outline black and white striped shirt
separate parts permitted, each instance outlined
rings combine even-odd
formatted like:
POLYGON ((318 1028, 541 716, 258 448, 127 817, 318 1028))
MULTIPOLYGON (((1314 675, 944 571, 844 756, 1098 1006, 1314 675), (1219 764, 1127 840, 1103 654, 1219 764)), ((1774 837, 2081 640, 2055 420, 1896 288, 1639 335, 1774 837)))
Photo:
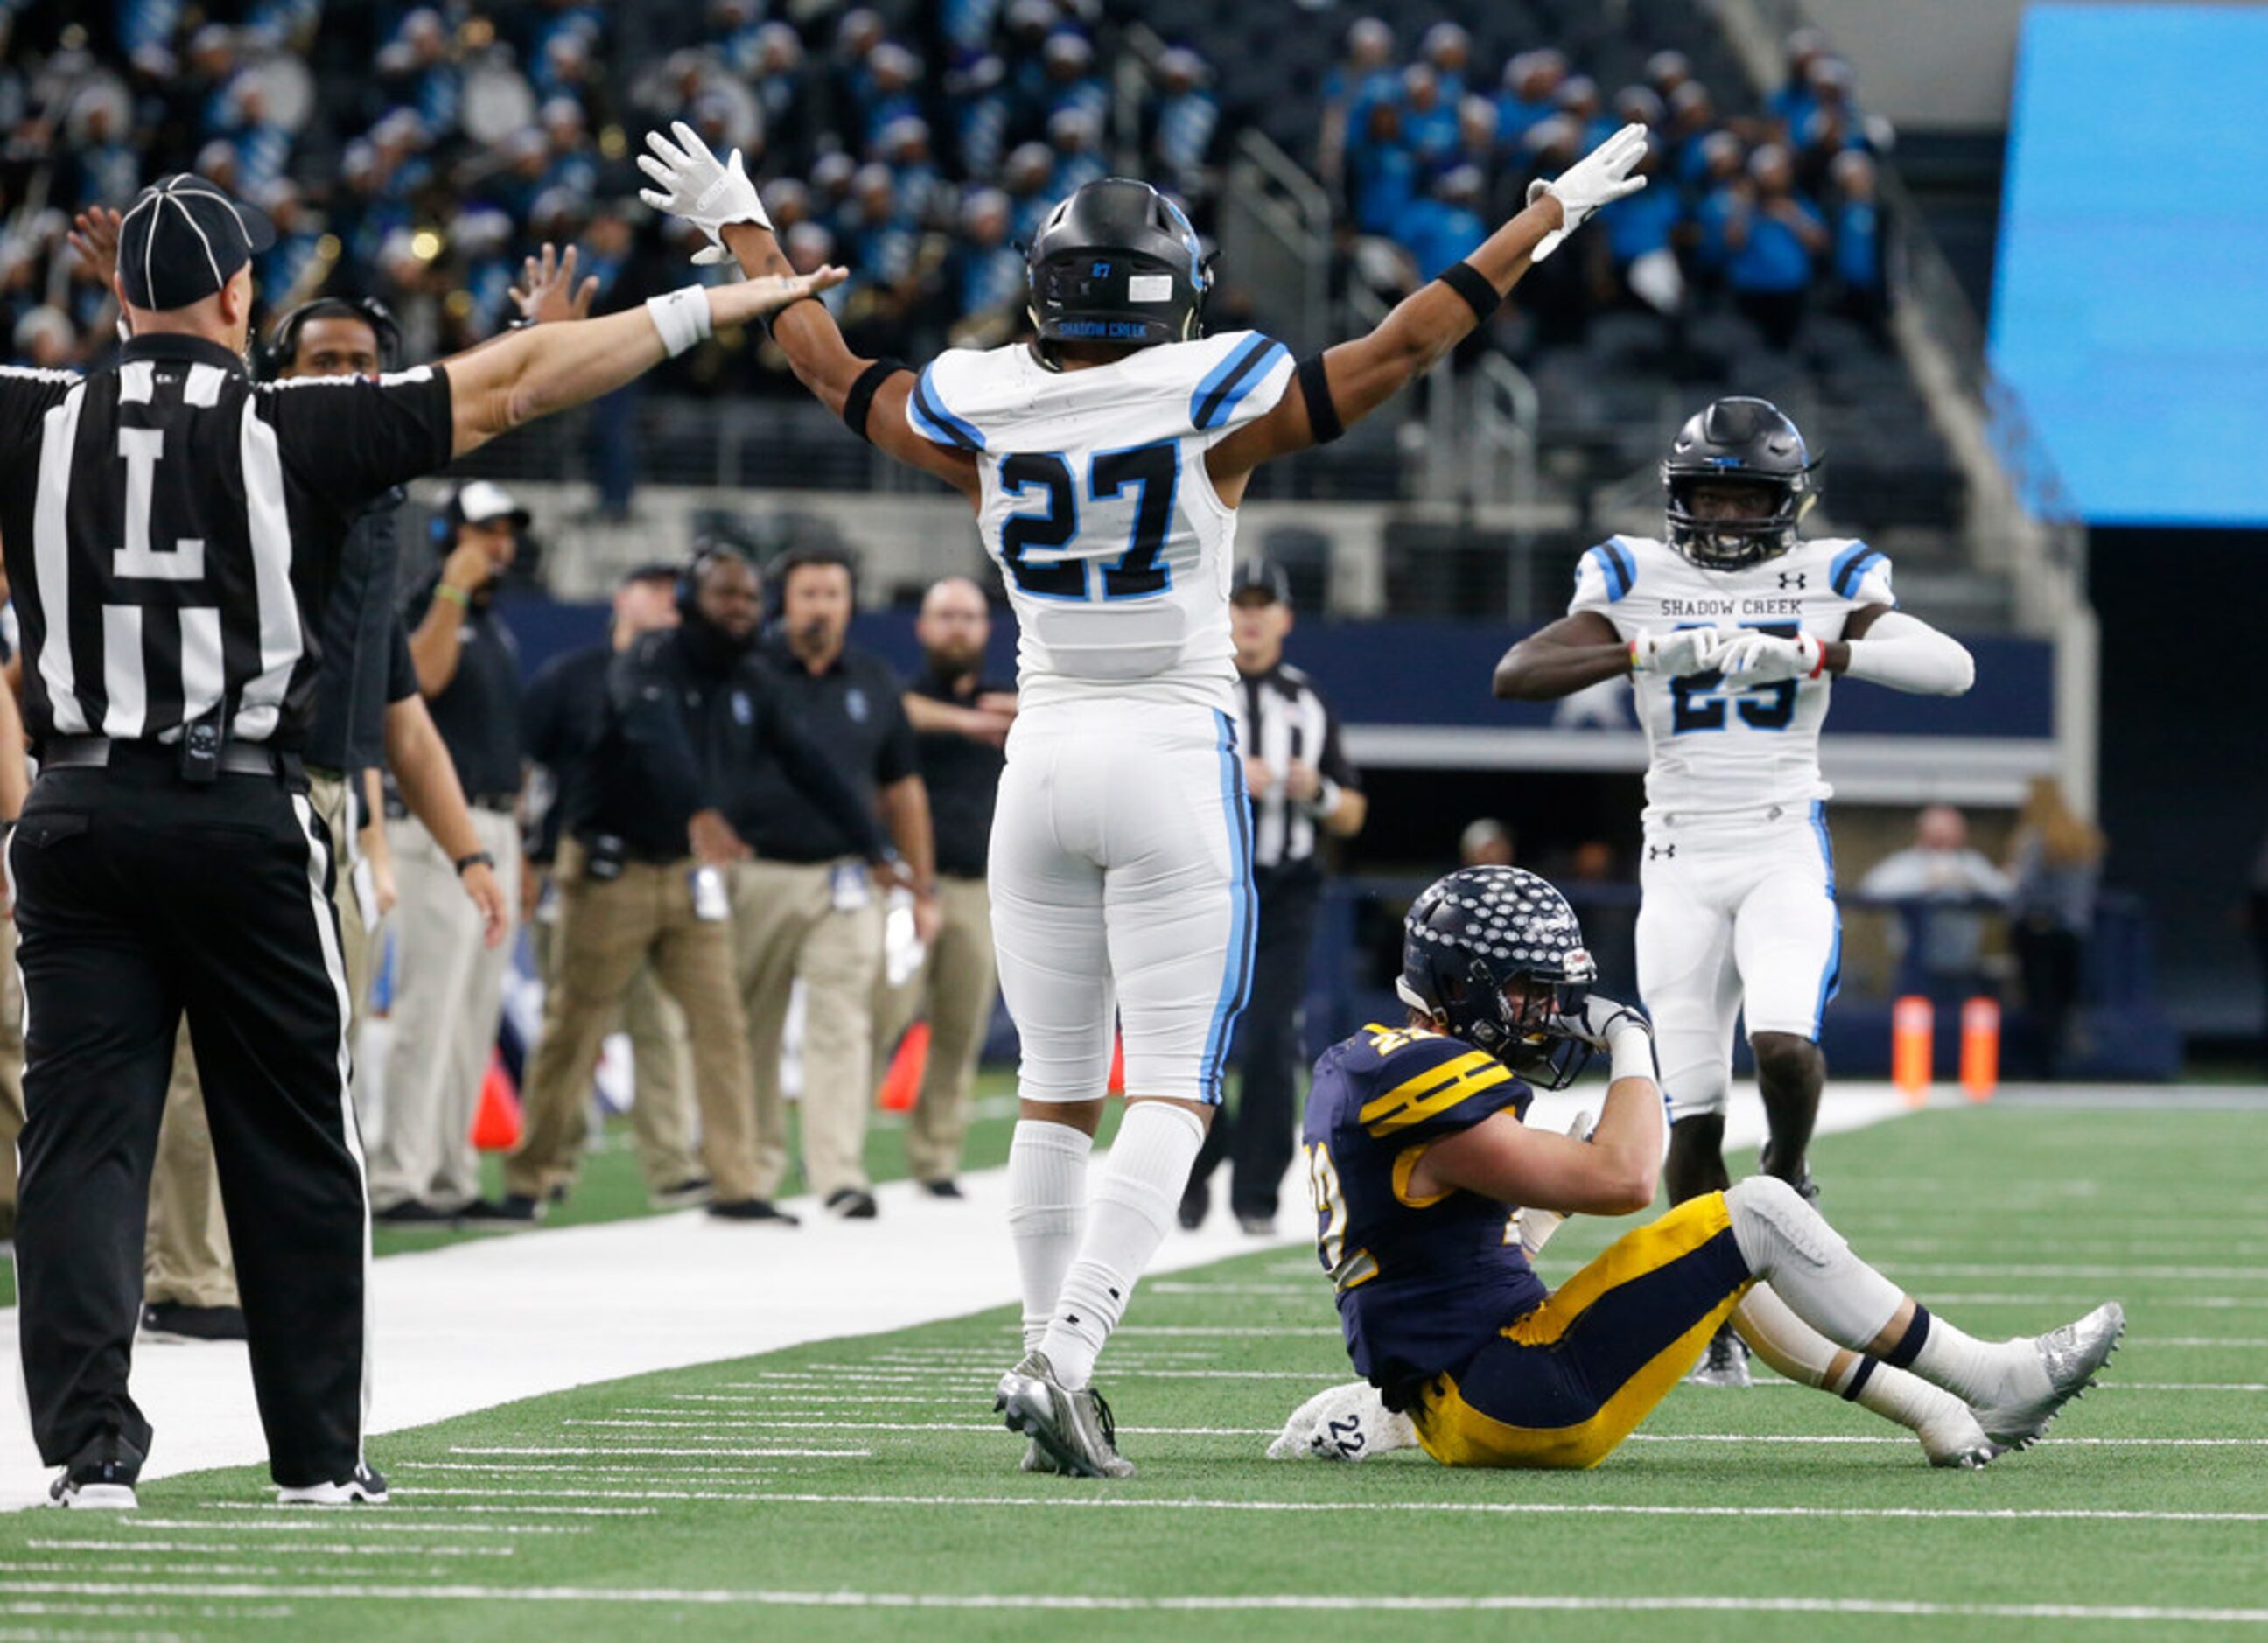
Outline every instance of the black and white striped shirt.
POLYGON ((162 334, 127 342, 116 365, 92 373, 0 368, 0 540, 22 629, 26 724, 36 744, 58 734, 176 740, 183 725, 220 709, 232 739, 297 748, 308 728, 322 618, 348 530, 367 504, 394 485, 446 464, 453 452, 447 378, 428 367, 383 379, 325 378, 255 386, 231 351, 204 338, 162 334))
POLYGON ((1263 873, 1289 867, 1314 867, 1317 814, 1327 813, 1335 804, 1336 789, 1360 790, 1360 775, 1344 752, 1336 714, 1307 674, 1282 661, 1262 674, 1240 674, 1237 708, 1239 745, 1248 756, 1263 762, 1271 777, 1265 792, 1254 799, 1254 866, 1263 873), (1316 767, 1325 780, 1323 793, 1308 806, 1291 801, 1285 792, 1285 774, 1294 762, 1316 767))

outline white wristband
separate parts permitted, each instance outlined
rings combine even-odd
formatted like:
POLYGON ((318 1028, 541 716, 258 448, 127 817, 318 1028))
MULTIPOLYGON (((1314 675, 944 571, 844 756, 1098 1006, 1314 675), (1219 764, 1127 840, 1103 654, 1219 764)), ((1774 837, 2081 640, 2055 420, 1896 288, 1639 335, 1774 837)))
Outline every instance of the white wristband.
POLYGON ((1633 1078, 1658 1082, 1652 1036, 1644 1028, 1634 1023, 1625 1023, 1615 1030, 1610 1042, 1610 1082, 1633 1078))
POLYGON ((1344 792, 1339 785, 1327 777, 1322 777, 1318 792, 1304 807, 1312 818, 1318 821, 1326 820, 1338 807, 1344 792))
POLYGON ((645 306, 669 357, 678 357, 712 334, 712 320, 707 287, 696 284, 647 300, 645 306))

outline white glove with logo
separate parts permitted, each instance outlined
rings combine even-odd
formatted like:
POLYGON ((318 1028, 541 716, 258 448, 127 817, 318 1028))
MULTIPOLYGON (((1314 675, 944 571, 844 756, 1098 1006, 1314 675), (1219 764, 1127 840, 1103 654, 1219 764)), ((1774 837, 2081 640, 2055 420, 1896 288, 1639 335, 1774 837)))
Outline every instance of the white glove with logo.
POLYGON ((1653 1034, 1652 1025, 1640 1009, 1594 992, 1587 998, 1580 1012, 1556 1018, 1555 1027, 1562 1033, 1598 1048, 1611 1050, 1616 1038, 1634 1031, 1650 1041, 1653 1034))
POLYGON ((1391 1450, 1416 1447, 1415 1426, 1408 1417, 1388 1411, 1378 1390, 1365 1381, 1356 1381, 1330 1389, 1303 1404, 1269 1447, 1268 1457, 1278 1460, 1307 1458, 1345 1462, 1360 1461, 1391 1450))
POLYGON ((1636 123, 1625 126, 1558 177, 1549 181, 1538 179, 1529 184, 1525 202, 1531 206, 1547 193, 1560 200, 1565 216, 1564 226, 1547 234, 1530 255, 1533 264, 1545 261, 1563 241, 1602 206, 1631 195, 1646 186, 1647 179, 1628 175, 1647 153, 1647 128, 1636 123))
POLYGON ((1713 626, 1698 626, 1642 633, 1631 643, 1631 670, 1635 673, 1650 672, 1681 676, 1706 672, 1719 666, 1719 655, 1734 635, 1713 626))
POLYGON ((1715 664, 1727 681, 1750 684, 1763 684, 1811 677, 1820 671, 1824 643, 1811 634, 1802 633, 1792 639, 1754 630, 1734 636, 1719 652, 1715 664))
POLYGON ((651 130, 646 140, 650 153, 637 156, 638 166, 659 188, 639 190, 639 197, 654 210, 681 217, 701 229, 711 243, 691 259, 697 265, 729 263, 733 257, 720 238, 723 226, 736 223, 752 223, 768 230, 773 227, 755 186, 746 173, 740 150, 733 149, 727 162, 719 162, 696 131, 681 120, 672 123, 674 141, 651 130))

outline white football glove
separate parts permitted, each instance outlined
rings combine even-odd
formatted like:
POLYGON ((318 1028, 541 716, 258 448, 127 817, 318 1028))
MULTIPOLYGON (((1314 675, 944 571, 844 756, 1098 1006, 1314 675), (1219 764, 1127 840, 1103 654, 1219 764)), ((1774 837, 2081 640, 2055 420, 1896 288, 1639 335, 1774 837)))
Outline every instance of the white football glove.
POLYGON ((1270 1444, 1267 1454, 1271 1460, 1310 1459, 1348 1462, 1359 1461, 1392 1450, 1416 1447, 1415 1426, 1407 1416, 1388 1411, 1378 1390, 1363 1381, 1332 1388, 1307 1400, 1290 1418, 1280 1435, 1270 1444))
POLYGON ((1651 1040, 1653 1029, 1641 1009, 1595 993, 1587 997, 1581 1011, 1557 1018, 1555 1025, 1560 1033, 1599 1048, 1611 1050, 1613 1040, 1624 1032, 1638 1031, 1651 1040))
POLYGON ((1763 684, 1811 677, 1820 670, 1824 643, 1808 632, 1791 639, 1753 630, 1731 638, 1719 652, 1715 664, 1727 681, 1750 684, 1763 684))
POLYGON ((1734 636, 1726 630, 1710 625, 1644 632, 1632 641, 1631 651, 1632 672, 1652 672, 1680 676, 1706 672, 1718 666, 1720 651, 1734 636))
POLYGON ((1547 234, 1530 255, 1533 264, 1543 262, 1595 211, 1646 187, 1647 179, 1628 175, 1647 153, 1647 129, 1640 123, 1625 126, 1583 158, 1549 183, 1540 178, 1529 183, 1525 202, 1531 206, 1547 193, 1560 200, 1565 216, 1564 226, 1547 234))
POLYGON ((733 257, 720 238, 724 225, 748 222, 769 230, 773 226, 755 186, 746 173, 740 150, 733 149, 727 162, 719 162, 696 131, 681 120, 672 123, 673 141, 650 130, 646 139, 650 153, 637 156, 638 166, 659 188, 639 190, 639 197, 654 210, 683 218, 703 231, 711 242, 691 260, 703 266, 730 262, 733 257))
MULTIPOLYGON (((1564 1212, 1523 1206, 1515 1212, 1515 1228, 1524 1251, 1532 1263, 1567 1218, 1564 1212)), ((1587 1110, 1580 1113, 1567 1131, 1570 1138, 1580 1141, 1587 1140, 1594 1124, 1594 1116, 1587 1110)))

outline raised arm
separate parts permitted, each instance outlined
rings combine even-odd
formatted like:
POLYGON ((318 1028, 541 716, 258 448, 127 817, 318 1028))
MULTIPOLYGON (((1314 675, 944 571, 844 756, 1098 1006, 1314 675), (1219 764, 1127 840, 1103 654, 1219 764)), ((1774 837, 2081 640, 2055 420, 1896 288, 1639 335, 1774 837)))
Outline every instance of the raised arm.
POLYGON ((1646 180, 1627 175, 1646 151, 1645 128, 1628 125, 1552 183, 1533 186, 1527 208, 1504 225, 1467 259, 1399 303, 1367 335, 1327 350, 1317 365, 1303 365, 1300 394, 1286 394, 1273 410, 1220 441, 1208 452, 1208 474, 1232 506, 1241 497, 1243 478, 1263 461, 1326 442, 1405 388, 1486 320, 1535 261, 1543 260, 1598 208, 1646 187, 1646 180))
POLYGON ((512 429, 608 394, 722 328, 747 324, 840 283, 846 276, 841 269, 825 268, 810 275, 759 278, 712 288, 689 286, 630 310, 596 319, 534 326, 441 362, 451 386, 453 454, 460 457, 512 429))
MULTIPOLYGON (((895 459, 941 478, 974 499, 980 486, 972 454, 944 449, 914 433, 905 409, 916 380, 909 370, 862 357, 850 350, 823 303, 801 303, 799 295, 777 313, 770 332, 798 379, 831 413, 842 417, 849 408, 852 428, 895 459)), ((682 217, 706 232, 713 243, 694 259, 710 264, 733 258, 751 279, 794 277, 738 149, 720 162, 690 126, 677 121, 669 137, 650 132, 638 164, 657 186, 640 194, 653 209, 682 217)))

